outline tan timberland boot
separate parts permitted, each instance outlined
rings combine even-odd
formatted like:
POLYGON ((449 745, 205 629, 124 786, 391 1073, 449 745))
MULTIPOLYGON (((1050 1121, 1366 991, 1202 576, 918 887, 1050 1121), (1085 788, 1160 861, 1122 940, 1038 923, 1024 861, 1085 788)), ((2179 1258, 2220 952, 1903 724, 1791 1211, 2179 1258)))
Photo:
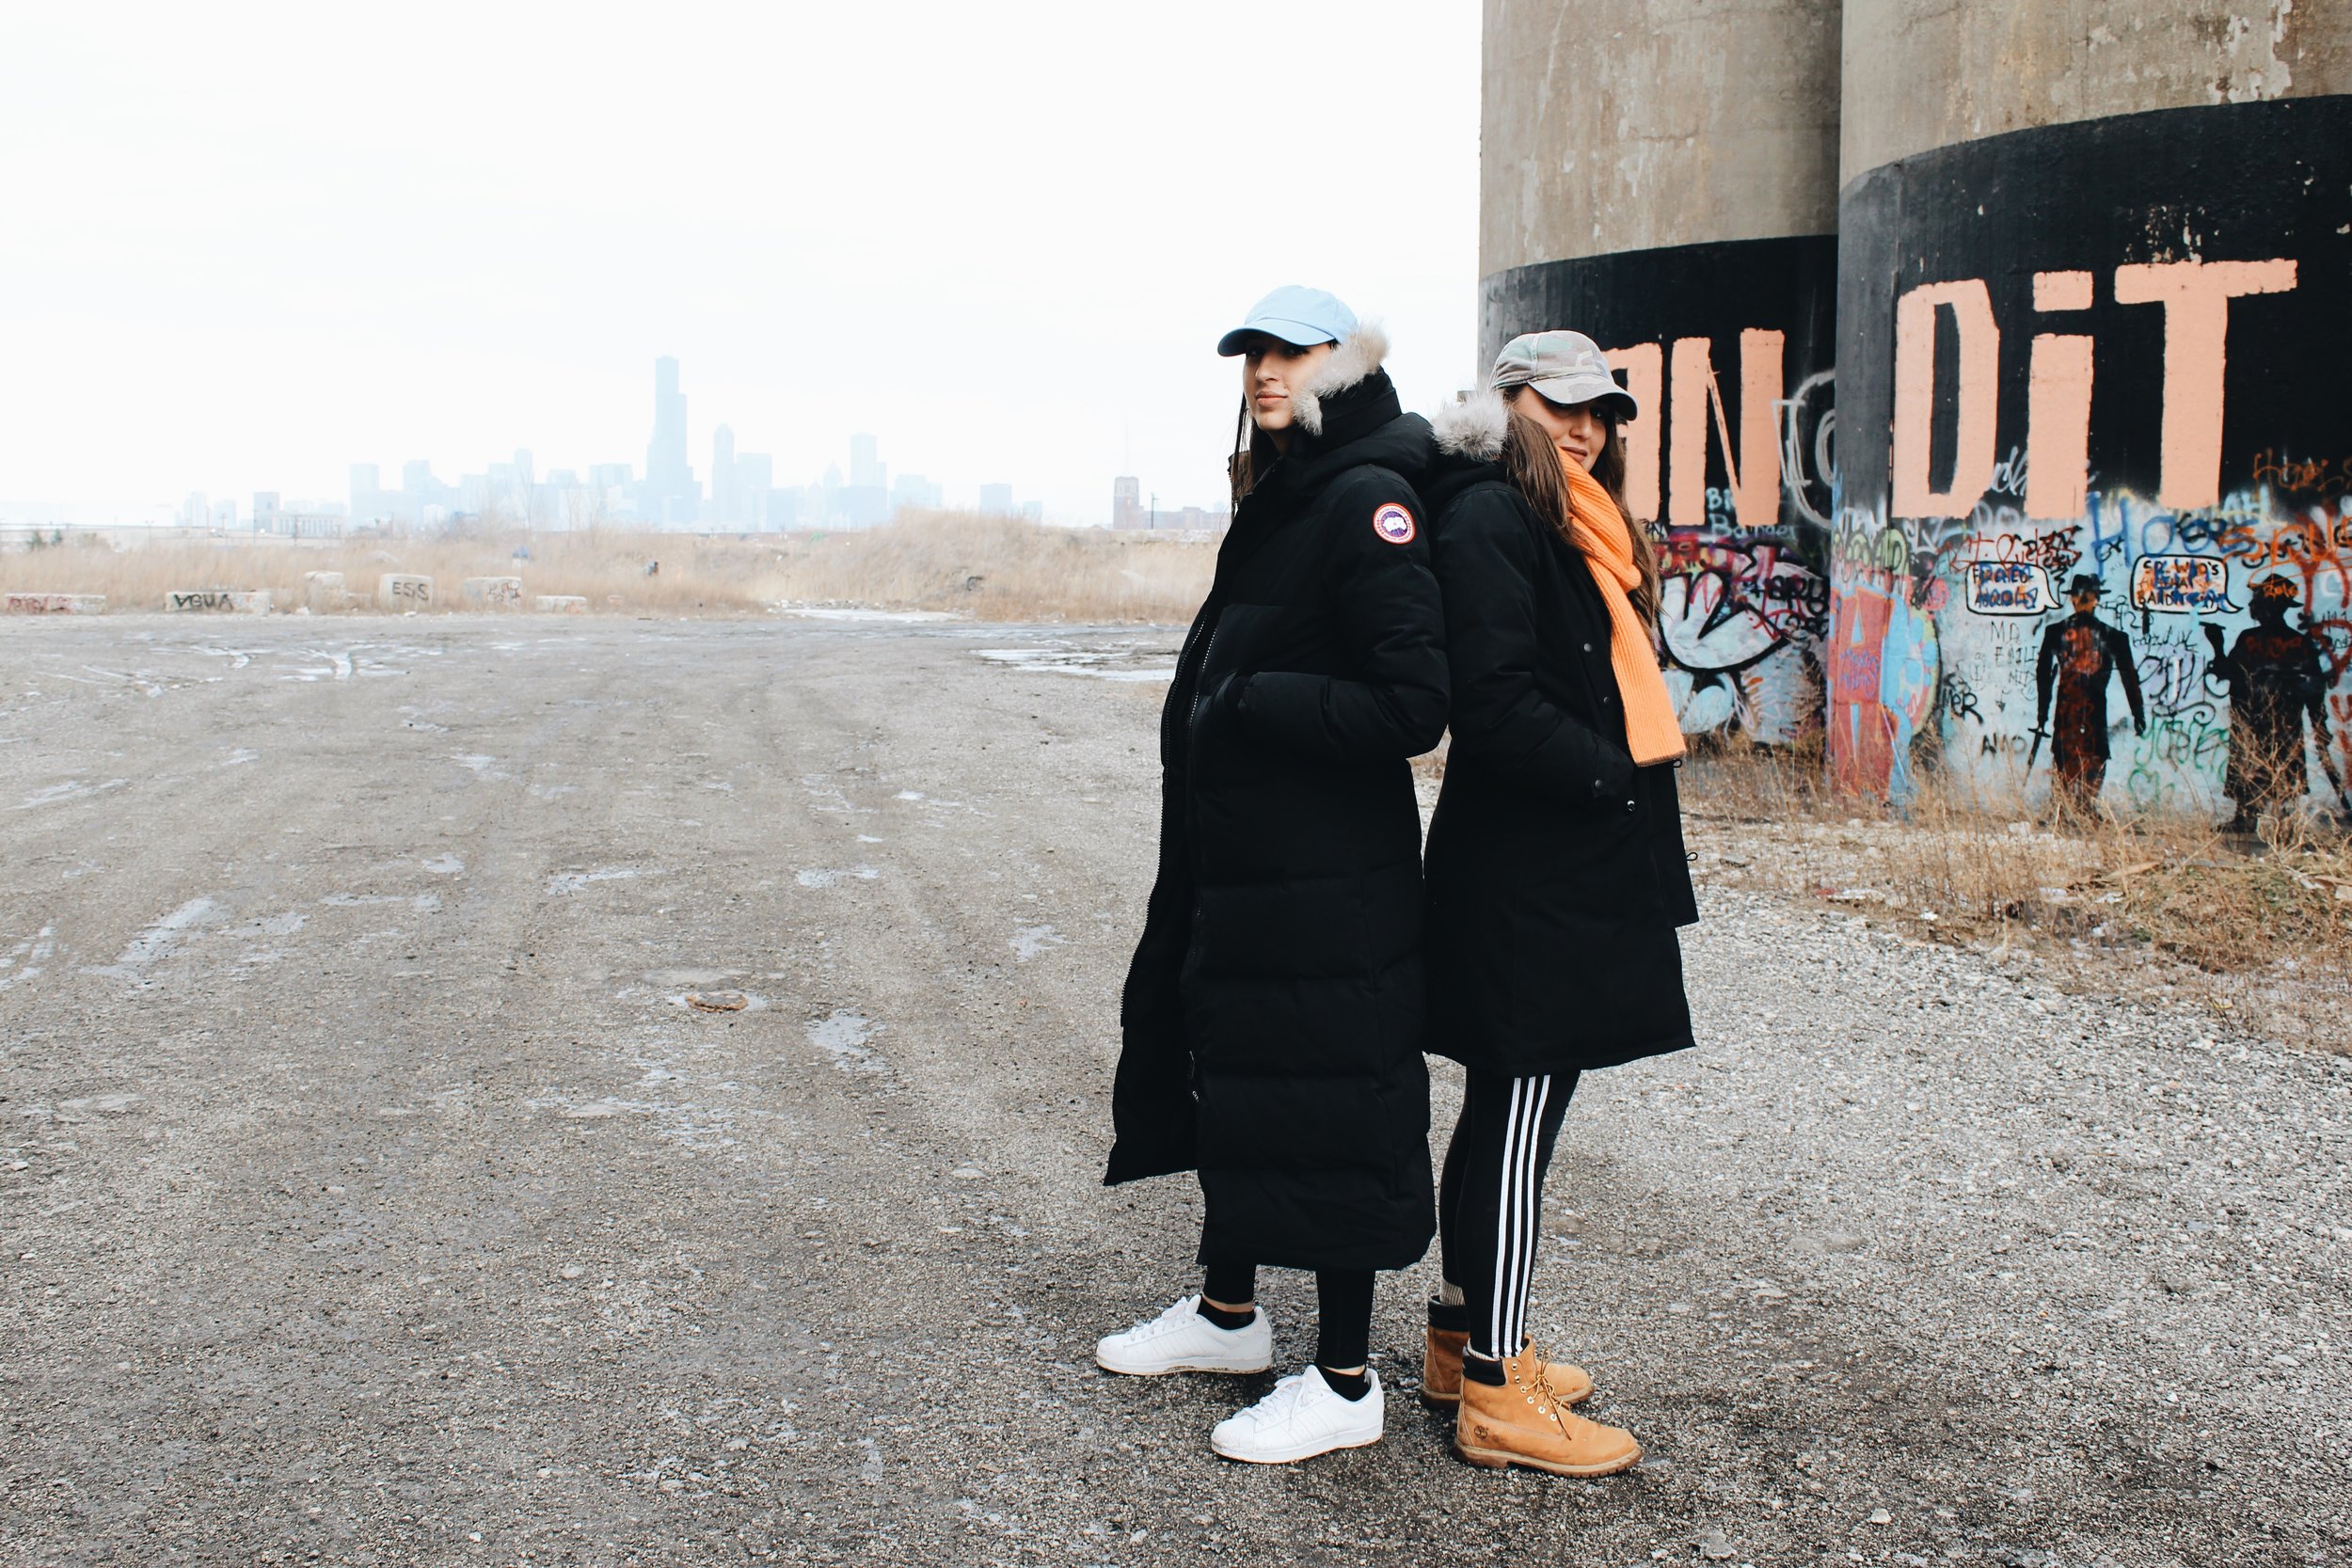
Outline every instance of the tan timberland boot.
MULTIPOLYGON (((1421 1398, 1431 1408, 1451 1409, 1459 1404, 1464 1381, 1462 1368, 1469 1337, 1465 1332, 1451 1331, 1432 1324, 1427 1329, 1421 1398)), ((1594 1390, 1593 1380, 1583 1369, 1570 1364, 1547 1364, 1546 1376, 1560 1402, 1572 1406, 1589 1398, 1594 1390)))
POLYGON ((1548 1368, 1532 1345, 1519 1355, 1503 1359, 1504 1383, 1498 1386, 1469 1379, 1461 1383, 1454 1442, 1456 1453, 1472 1465, 1498 1469, 1515 1465, 1561 1475, 1586 1477, 1612 1474, 1632 1467, 1642 1457, 1642 1448, 1629 1433, 1593 1422, 1572 1413, 1547 1380, 1548 1368))

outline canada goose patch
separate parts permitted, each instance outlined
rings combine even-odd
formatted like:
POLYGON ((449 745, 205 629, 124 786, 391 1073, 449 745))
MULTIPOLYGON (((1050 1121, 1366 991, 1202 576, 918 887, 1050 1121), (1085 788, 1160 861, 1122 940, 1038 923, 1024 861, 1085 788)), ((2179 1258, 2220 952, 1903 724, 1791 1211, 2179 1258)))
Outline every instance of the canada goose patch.
POLYGON ((1372 523, 1378 536, 1390 543, 1402 546, 1411 543, 1417 537, 1417 527, 1412 515, 1406 507, 1397 503, 1385 503, 1375 510, 1372 523))

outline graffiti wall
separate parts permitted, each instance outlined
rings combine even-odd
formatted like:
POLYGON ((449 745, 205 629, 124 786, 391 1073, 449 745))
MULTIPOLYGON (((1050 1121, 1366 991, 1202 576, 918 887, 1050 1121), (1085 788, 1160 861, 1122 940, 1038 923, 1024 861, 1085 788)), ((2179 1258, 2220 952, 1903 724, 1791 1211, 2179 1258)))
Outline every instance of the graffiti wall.
POLYGON ((2352 765, 2352 428, 2345 379, 2352 348, 2352 98, 2323 98, 2153 112, 1992 137, 1902 160, 1852 180, 1841 198, 1838 271, 1842 478, 1830 539, 1825 721, 1833 780, 1844 787, 1900 799, 1931 768, 2135 806, 2200 809, 2336 797, 2352 765))
POLYGON ((1542 263, 1498 272, 1484 282, 1481 334, 1486 360, 1518 332, 1565 326, 1593 336, 1642 406, 1642 417, 1625 427, 1628 509, 1654 529, 1664 570, 1662 631, 1670 681, 1686 733, 1731 731, 1779 745, 1818 734, 1822 707, 1822 641, 1830 626, 1831 523, 1835 515, 1834 383, 1836 239, 1818 236, 1688 245, 1542 263))

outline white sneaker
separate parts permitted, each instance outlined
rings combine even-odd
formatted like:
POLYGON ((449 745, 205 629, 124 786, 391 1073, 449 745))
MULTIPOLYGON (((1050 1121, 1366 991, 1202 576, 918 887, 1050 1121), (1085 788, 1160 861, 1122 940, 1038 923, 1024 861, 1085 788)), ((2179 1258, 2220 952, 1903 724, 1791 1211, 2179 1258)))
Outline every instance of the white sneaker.
POLYGON ((1264 1399, 1216 1425, 1210 1441, 1216 1453, 1233 1460, 1263 1464, 1293 1463, 1336 1449, 1366 1446, 1381 1439, 1384 1429, 1384 1398, 1376 1373, 1368 1370, 1369 1392, 1353 1402, 1332 1390, 1312 1364, 1304 1373, 1283 1378, 1264 1399))
POLYGON ((1268 1370, 1272 1363, 1271 1325, 1262 1307, 1250 1323, 1237 1329, 1222 1329, 1200 1315, 1198 1294, 1180 1299, 1156 1319, 1100 1339, 1095 1352, 1098 1365, 1109 1371, 1129 1375, 1154 1376, 1177 1372, 1258 1373, 1268 1370))

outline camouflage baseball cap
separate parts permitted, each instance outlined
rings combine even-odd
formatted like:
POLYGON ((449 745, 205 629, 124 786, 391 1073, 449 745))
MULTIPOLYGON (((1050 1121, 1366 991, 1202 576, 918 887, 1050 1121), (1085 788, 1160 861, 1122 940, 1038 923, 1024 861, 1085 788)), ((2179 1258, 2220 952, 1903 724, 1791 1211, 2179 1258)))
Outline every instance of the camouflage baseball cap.
POLYGON ((1526 385, 1552 404, 1567 406, 1597 402, 1608 404, 1620 420, 1633 420, 1641 414, 1635 398, 1615 381, 1601 349, 1588 337, 1571 330, 1549 330, 1518 336, 1505 344, 1498 356, 1488 385, 1497 392, 1526 385))

